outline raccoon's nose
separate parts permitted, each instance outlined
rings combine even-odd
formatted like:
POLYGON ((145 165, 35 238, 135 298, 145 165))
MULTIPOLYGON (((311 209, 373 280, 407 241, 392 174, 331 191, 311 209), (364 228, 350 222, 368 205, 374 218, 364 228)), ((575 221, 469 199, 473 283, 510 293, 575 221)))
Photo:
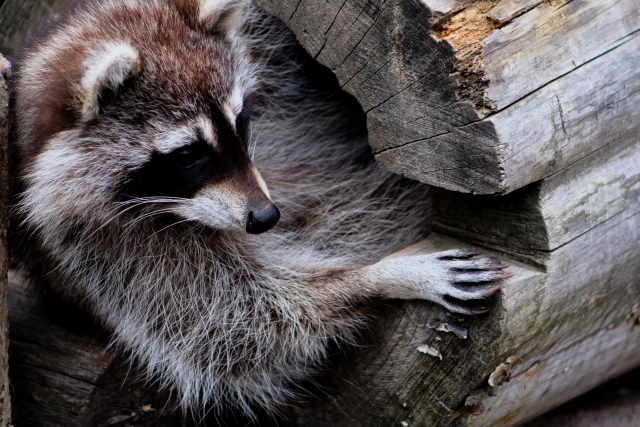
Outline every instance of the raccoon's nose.
POLYGON ((280 213, 277 207, 272 202, 267 207, 262 209, 251 209, 248 216, 246 227, 246 231, 251 234, 259 234, 267 231, 277 224, 280 218, 280 213))

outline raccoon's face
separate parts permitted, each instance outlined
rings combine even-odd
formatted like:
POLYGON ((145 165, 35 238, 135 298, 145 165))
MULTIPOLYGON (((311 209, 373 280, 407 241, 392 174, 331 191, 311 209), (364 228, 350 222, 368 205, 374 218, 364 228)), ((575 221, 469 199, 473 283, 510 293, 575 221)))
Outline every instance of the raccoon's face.
POLYGON ((225 229, 241 228, 252 234, 261 233, 270 229, 278 222, 280 215, 279 211, 269 198, 269 192, 265 183, 248 156, 248 117, 250 113, 246 107, 236 116, 234 125, 218 106, 213 104, 209 111, 176 123, 154 123, 150 136, 152 149, 148 158, 129 173, 119 191, 123 198, 137 203, 143 200, 158 201, 158 208, 174 214, 186 220, 197 221, 214 228, 225 229))
POLYGON ((273 227, 279 221, 279 211, 271 201, 267 187, 249 157, 249 136, 250 100, 255 83, 252 67, 237 31, 244 1, 214 0, 186 0, 147 4, 144 10, 134 2, 118 2, 119 7, 109 9, 109 2, 97 13, 87 16, 80 15, 56 33, 24 62, 16 96, 18 123, 25 123, 25 130, 17 129, 22 157, 30 160, 24 169, 26 186, 23 205, 29 216, 38 224, 37 210, 50 216, 56 208, 67 217, 100 219, 105 223, 124 210, 142 209, 146 216, 171 214, 187 221, 195 221, 217 229, 243 229, 250 233, 261 233, 273 227), (108 35, 102 28, 109 22, 108 35))

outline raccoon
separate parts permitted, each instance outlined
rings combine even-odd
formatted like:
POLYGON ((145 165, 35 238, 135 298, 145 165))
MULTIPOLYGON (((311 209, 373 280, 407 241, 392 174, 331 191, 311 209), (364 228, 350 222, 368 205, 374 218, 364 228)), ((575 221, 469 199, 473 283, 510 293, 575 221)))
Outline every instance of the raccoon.
POLYGON ((499 260, 460 249, 429 255, 382 258, 427 236, 430 220, 428 187, 379 169, 368 147, 364 114, 352 97, 340 91, 333 74, 313 63, 283 24, 242 0, 104 0, 76 9, 21 51, 14 73, 11 102, 16 260, 34 282, 48 287, 87 308, 113 335, 113 341, 127 350, 156 382, 179 393, 183 407, 194 411, 231 405, 251 415, 256 408, 272 411, 295 395, 294 386, 319 370, 331 341, 355 343, 358 329, 367 323, 369 305, 381 299, 421 299, 435 302, 456 313, 477 314, 489 310, 488 299, 510 275, 499 260))

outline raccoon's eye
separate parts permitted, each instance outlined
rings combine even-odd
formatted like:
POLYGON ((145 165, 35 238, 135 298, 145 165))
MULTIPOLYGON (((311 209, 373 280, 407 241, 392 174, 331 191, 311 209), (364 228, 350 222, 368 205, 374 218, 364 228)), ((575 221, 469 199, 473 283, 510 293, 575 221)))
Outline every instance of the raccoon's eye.
POLYGON ((236 128, 237 134, 241 141, 245 146, 248 144, 249 130, 250 111, 248 108, 244 108, 237 117, 236 120, 236 128))
POLYGON ((175 150, 171 155, 174 163, 177 167, 185 169, 193 167, 201 161, 202 157, 198 151, 191 147, 185 147, 175 150))

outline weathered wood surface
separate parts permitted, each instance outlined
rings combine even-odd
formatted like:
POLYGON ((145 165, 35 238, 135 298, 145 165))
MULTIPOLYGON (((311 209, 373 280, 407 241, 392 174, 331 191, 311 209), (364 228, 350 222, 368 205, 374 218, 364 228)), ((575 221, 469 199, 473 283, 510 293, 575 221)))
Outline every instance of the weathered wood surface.
POLYGON ((636 427, 640 425, 640 368, 619 377, 557 408, 552 411, 525 424, 521 427, 636 427))
POLYGON ((540 182, 532 184, 505 196, 475 196, 433 188, 434 205, 437 222, 435 228, 441 232, 460 237, 502 250, 524 253, 554 250, 601 223, 617 215, 628 217, 640 212, 640 137, 636 137, 630 144, 614 144, 603 148, 583 158, 571 167, 561 171, 540 182))
POLYGON ((491 0, 436 0, 388 2, 384 0, 258 0, 259 4, 285 21, 312 55, 334 72, 345 89, 357 98, 367 113, 370 141, 379 163, 387 169, 441 187, 457 191, 489 194, 509 192, 552 174, 605 145, 616 142, 626 142, 638 132, 640 69, 640 42, 636 32, 640 27, 640 5, 636 2, 612 0, 537 1, 491 0))
POLYGON ((567 413, 561 413, 545 415, 522 426, 525 427, 636 427, 640 425, 640 392, 637 391, 632 393, 596 400, 584 406, 567 413))
MULTIPOLYGON (((466 350, 466 341, 453 340, 444 345, 443 361, 434 360, 417 363, 411 356, 409 343, 419 342, 412 329, 388 316, 384 318, 386 335, 378 336, 374 346, 351 351, 329 377, 336 381, 329 396, 317 403, 312 403, 299 410, 298 425, 313 426, 347 426, 357 419, 362 426, 379 426, 396 425, 403 420, 415 426, 444 425, 450 415, 458 414, 470 426, 512 426, 536 416, 615 376, 640 364, 638 319, 640 295, 640 248, 638 244, 640 217, 636 215, 620 221, 621 216, 605 222, 553 252, 547 259, 543 271, 517 265, 515 276, 503 289, 493 325, 477 319, 469 334, 482 341, 490 337, 490 355, 483 349, 481 360, 475 357, 476 346, 466 350), (511 359, 512 380, 497 388, 498 397, 488 397, 487 378, 499 365, 511 359), (453 410, 464 408, 462 396, 472 392, 477 386, 487 412, 475 416, 453 410), (464 368, 470 376, 476 374, 473 381, 463 381, 454 375, 456 389, 447 382, 451 371, 464 368), (410 334, 399 344, 391 338, 393 351, 386 347, 387 339, 408 330, 410 334), (455 368, 447 364, 447 357, 455 360, 455 368)), ((462 243, 435 236, 429 244, 429 251, 462 243)), ((409 322, 418 331, 424 330, 424 323, 415 325, 413 319, 409 322)), ((415 320, 427 321, 427 316, 415 320)))
POLYGON ((8 124, 7 120, 8 106, 8 88, 7 84, 10 77, 10 64, 0 53, 0 427, 10 426, 11 422, 11 405, 9 391, 8 364, 8 320, 7 287, 8 256, 7 249, 8 215, 8 171, 7 140, 8 124))
MULTIPOLYGON (((454 334, 435 331, 425 326, 435 318, 448 318, 443 310, 435 305, 417 302, 389 303, 381 307, 379 320, 374 323, 361 346, 339 350, 322 377, 317 379, 321 390, 316 398, 306 398, 295 407, 283 409, 289 421, 279 425, 308 426, 375 426, 401 425, 403 421, 415 426, 444 425, 451 417, 462 417, 469 426, 499 426, 514 425, 531 418, 619 374, 640 364, 638 319, 640 295, 640 248, 638 244, 640 217, 636 215, 618 222, 619 216, 603 223, 553 252, 544 271, 510 260, 515 275, 503 289, 491 314, 463 322, 469 331, 469 339, 459 339, 454 334), (487 379, 494 370, 507 360, 511 360, 512 379, 497 389, 498 397, 488 397, 487 379), (487 412, 472 417, 463 407, 469 393, 482 399, 487 412), (439 347, 443 360, 418 352, 417 347, 426 340, 439 347)), ((64 345, 56 347, 47 363, 56 368, 34 369, 33 364, 14 360, 44 359, 35 348, 12 347, 12 373, 21 368, 20 387, 32 393, 58 396, 66 386, 67 393, 77 393, 70 383, 58 389, 53 380, 31 379, 29 383, 24 377, 38 371, 59 372, 59 366, 77 366, 74 353, 89 346, 77 336, 70 339, 78 344, 65 354, 64 345)), ((435 234, 422 244, 408 250, 430 252, 469 245, 435 234)), ((118 397, 117 388, 110 388, 112 406, 127 407, 134 413, 148 401, 128 405, 114 403, 120 398, 127 402, 128 394, 118 397)), ((14 326, 30 314, 27 310, 14 315, 16 303, 11 296, 11 321, 14 326)), ((43 329, 39 344, 43 346, 55 335, 43 329)), ((24 405, 25 400, 16 389, 16 405, 24 405)), ((62 409, 54 405, 48 414, 51 418, 62 409)), ((33 405, 23 415, 33 416, 33 405)), ((89 425, 102 425, 94 417, 89 425)), ((40 320, 44 326, 53 319, 40 320)), ((35 322, 23 334, 34 328, 35 322)))

